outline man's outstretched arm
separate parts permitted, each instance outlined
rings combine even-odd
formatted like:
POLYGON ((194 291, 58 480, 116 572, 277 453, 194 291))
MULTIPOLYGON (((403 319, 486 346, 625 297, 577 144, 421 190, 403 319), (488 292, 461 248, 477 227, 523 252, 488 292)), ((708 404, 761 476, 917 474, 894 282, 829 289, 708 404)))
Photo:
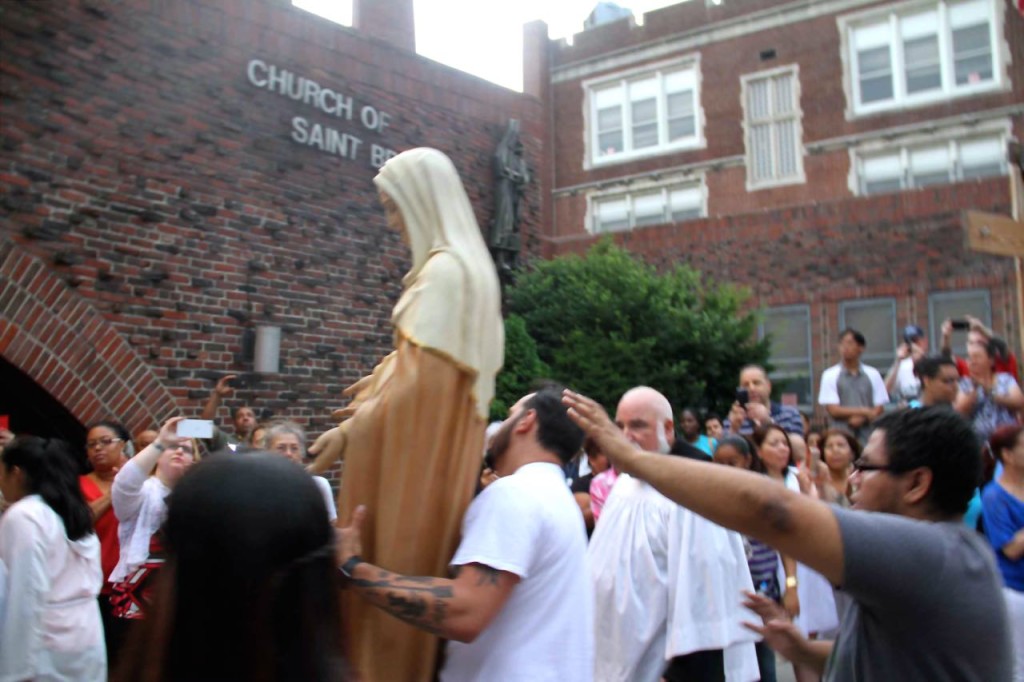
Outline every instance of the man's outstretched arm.
POLYGON ((361 550, 357 531, 365 512, 360 506, 355 512, 352 525, 339 531, 338 563, 344 568, 353 564, 349 586, 374 605, 405 622, 439 636, 463 642, 472 642, 491 622, 503 607, 520 578, 513 573, 476 563, 459 566, 454 580, 425 576, 404 576, 361 561, 351 561, 361 550))
POLYGON ((665 496, 722 526, 756 538, 819 572, 834 584, 841 584, 843 576, 843 550, 838 521, 826 504, 791 491, 764 476, 728 467, 646 452, 636 449, 610 420, 602 407, 584 396, 566 390, 564 399, 572 419, 593 439, 619 470, 645 480, 665 496))

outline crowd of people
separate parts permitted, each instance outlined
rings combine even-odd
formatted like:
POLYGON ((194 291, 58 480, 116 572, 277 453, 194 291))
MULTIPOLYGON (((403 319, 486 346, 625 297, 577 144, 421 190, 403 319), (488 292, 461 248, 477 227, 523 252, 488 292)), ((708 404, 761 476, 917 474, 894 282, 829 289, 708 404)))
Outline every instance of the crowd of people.
MULTIPOLYGON (((89 427, 85 443, 89 472, 81 475, 68 444, 27 435, 6 442, 0 455, 0 489, 8 506, 0 521, 0 680, 41 679, 145 679, 359 679, 344 653, 343 617, 330 593, 342 586, 375 608, 448 640, 441 680, 775 680, 777 652, 793 663, 797 680, 1021 679, 1024 635, 1024 434, 1019 387, 1006 366, 1015 362, 985 330, 972 330, 965 363, 947 353, 929 355, 909 336, 889 379, 911 358, 915 383, 889 381, 900 403, 873 404, 888 382, 858 360, 865 339, 852 329, 840 335, 840 362, 820 382, 828 429, 812 429, 796 408, 775 402, 765 368, 752 364, 739 371, 737 398, 724 422, 687 406, 677 413, 655 388, 639 386, 621 396, 612 422, 590 399, 551 385, 523 398, 488 434, 486 468, 464 522, 450 577, 401 575, 361 559, 362 506, 333 533, 337 513, 327 480, 307 472, 306 435, 290 420, 257 421, 249 405, 232 410, 232 425, 204 442, 176 435, 181 416, 133 439, 119 421, 105 420, 89 427)), ((230 375, 219 381, 201 416, 213 417, 232 392, 230 375)))

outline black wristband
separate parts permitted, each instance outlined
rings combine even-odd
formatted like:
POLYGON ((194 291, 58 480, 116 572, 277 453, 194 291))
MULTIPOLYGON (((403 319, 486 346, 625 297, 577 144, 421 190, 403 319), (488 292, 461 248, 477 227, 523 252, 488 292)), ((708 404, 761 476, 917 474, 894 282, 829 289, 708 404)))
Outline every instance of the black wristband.
POLYGON ((365 562, 359 555, 352 555, 339 569, 343 576, 348 579, 353 579, 353 572, 356 566, 365 562))

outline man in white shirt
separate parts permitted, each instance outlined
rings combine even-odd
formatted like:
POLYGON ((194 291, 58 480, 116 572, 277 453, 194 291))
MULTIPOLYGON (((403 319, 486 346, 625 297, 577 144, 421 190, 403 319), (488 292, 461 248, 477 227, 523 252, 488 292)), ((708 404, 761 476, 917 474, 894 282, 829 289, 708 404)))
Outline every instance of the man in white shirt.
POLYGON ((456 573, 453 579, 402 576, 361 560, 358 528, 366 509, 358 507, 351 526, 341 531, 337 558, 351 588, 398 619, 450 640, 441 679, 445 681, 477 680, 587 682, 593 679, 593 594, 582 576, 589 573, 586 554, 586 533, 580 511, 566 483, 562 467, 581 449, 583 432, 571 422, 561 401, 562 389, 550 386, 518 401, 491 442, 491 454, 498 479, 486 487, 470 506, 463 521, 461 542, 451 563, 456 573))
POLYGON ((919 397, 921 386, 921 382, 914 370, 914 363, 927 354, 928 342, 921 327, 914 325, 909 325, 904 328, 903 335, 903 343, 897 348, 897 355, 885 378, 885 387, 890 396, 894 399, 908 402, 919 397))
POLYGON ((823 371, 820 383, 818 403, 826 408, 833 424, 844 426, 862 442, 866 442, 871 422, 882 414, 884 405, 890 401, 883 379, 877 369, 860 362, 867 342, 859 331, 847 327, 840 334, 838 348, 841 362, 823 371))
MULTIPOLYGON (((610 495, 590 542, 589 552, 595 592, 595 679, 604 682, 655 682, 659 680, 754 680, 759 678, 754 643, 756 638, 739 625, 750 616, 741 606, 737 595, 753 589, 741 536, 716 525, 670 501, 640 479, 620 475, 610 495)), ((627 392, 619 402, 615 420, 628 439, 638 448, 667 454, 674 439, 673 411, 666 397, 650 387, 637 387, 627 392)))

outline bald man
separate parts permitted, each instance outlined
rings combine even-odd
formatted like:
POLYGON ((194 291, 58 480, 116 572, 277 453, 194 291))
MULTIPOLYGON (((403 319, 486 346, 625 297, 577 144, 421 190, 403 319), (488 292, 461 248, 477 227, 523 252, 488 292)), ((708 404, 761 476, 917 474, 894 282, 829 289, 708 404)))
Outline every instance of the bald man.
MULTIPOLYGON (((752 637, 739 624, 750 617, 740 606, 741 592, 753 590, 742 537, 710 522, 671 501, 641 480, 621 475, 612 490, 588 548, 595 590, 595 680, 619 682, 696 679, 704 681, 758 679, 758 668, 752 637)), ((673 409, 665 396, 650 387, 637 387, 624 394, 618 405, 615 421, 635 447, 667 454, 674 441, 673 409)))

